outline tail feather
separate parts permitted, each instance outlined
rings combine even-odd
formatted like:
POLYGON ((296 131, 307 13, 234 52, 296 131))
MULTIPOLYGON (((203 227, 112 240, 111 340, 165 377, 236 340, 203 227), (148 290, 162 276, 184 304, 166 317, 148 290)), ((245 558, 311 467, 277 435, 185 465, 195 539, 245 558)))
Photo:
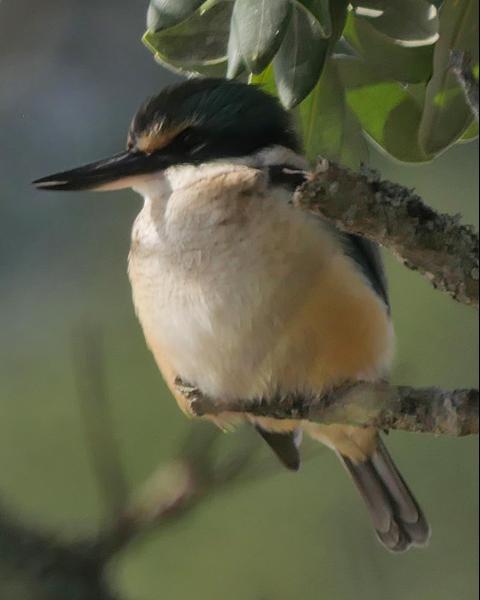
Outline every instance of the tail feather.
POLYGON ((401 552, 406 550, 411 546, 422 546, 428 543, 430 535, 430 528, 421 509, 395 465, 382 441, 378 437, 378 444, 376 450, 368 460, 360 463, 355 463, 343 455, 339 455, 342 461, 364 499, 371 517, 379 539, 386 548, 394 552, 401 552))

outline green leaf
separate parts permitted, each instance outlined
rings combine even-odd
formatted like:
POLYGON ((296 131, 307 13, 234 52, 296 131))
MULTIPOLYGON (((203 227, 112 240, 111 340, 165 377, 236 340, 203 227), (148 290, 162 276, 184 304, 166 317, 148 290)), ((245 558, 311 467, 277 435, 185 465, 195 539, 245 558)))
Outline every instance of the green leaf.
POLYGON ((233 7, 232 1, 225 0, 214 4, 201 6, 190 18, 175 26, 155 33, 148 30, 143 38, 143 42, 154 54, 157 61, 166 66, 182 73, 197 73, 215 76, 222 76, 226 73, 230 24, 233 7))
POLYGON ((330 59, 326 64, 320 79, 313 90, 298 108, 299 118, 303 135, 305 153, 308 159, 313 161, 318 155, 336 161, 353 168, 358 168, 361 161, 366 159, 368 152, 367 146, 362 134, 360 126, 356 118, 346 105, 343 86, 338 74, 336 62, 330 59))
POLYGON ((315 16, 320 25, 323 37, 327 38, 331 36, 332 32, 332 22, 330 12, 330 4, 329 0, 296 0, 315 16))
POLYGON ((427 86, 425 104, 420 126, 419 136, 420 142, 426 153, 435 155, 442 151, 461 137, 472 121, 472 113, 465 99, 464 92, 455 75, 449 68, 451 50, 467 51, 474 62, 478 62, 478 47, 477 43, 478 29, 478 0, 445 0, 440 11, 440 38, 435 47, 433 69, 433 75, 427 86))
POLYGON ((227 78, 232 79, 236 78, 244 69, 243 57, 240 50, 238 37, 235 28, 231 26, 230 31, 227 49, 228 63, 227 73, 226 74, 227 78))
POLYGON ((176 25, 190 16, 206 1, 204 0, 151 0, 147 13, 147 28, 151 31, 156 31, 176 25))
POLYGON ((465 143, 476 140, 478 138, 479 134, 479 125, 478 121, 474 120, 473 120, 471 124, 468 128, 464 133, 458 142, 465 143))
POLYGON ((438 12, 435 5, 425 0, 389 0, 382 5, 378 4, 378 10, 370 9, 370 14, 363 8, 357 9, 357 13, 369 18, 370 23, 380 32, 394 39, 399 43, 408 47, 414 47, 434 44, 438 38, 438 12))
POLYGON ((356 14, 360 15, 374 18, 382 15, 387 5, 389 0, 353 0, 351 3, 354 9, 356 14))
POLYGON ((233 11, 232 20, 232 27, 235 31, 240 51, 249 70, 253 73, 258 74, 270 63, 281 44, 290 13, 290 4, 288 0, 236 0, 233 11))
POLYGON ((320 76, 328 52, 329 42, 323 37, 321 29, 316 18, 300 4, 294 3, 292 7, 290 20, 282 43, 273 61, 274 70, 276 83, 280 99, 285 107, 291 108, 303 100, 314 87, 320 76))
POLYGON ((335 47, 338 41, 342 36, 346 22, 350 4, 349 0, 330 0, 329 4, 332 27, 332 32, 329 40, 328 55, 332 54, 335 50, 335 47))
POLYGON ((273 66, 270 64, 263 72, 257 75, 252 75, 249 82, 250 84, 259 86, 264 91, 274 96, 278 96, 273 69, 273 66))
POLYGON ((344 32, 345 39, 360 57, 367 63, 376 69, 383 77, 409 83, 426 81, 431 77, 434 45, 415 47, 406 47, 398 44, 391 38, 380 32, 371 24, 371 20, 359 18, 350 12, 344 32))
POLYGON ((345 118, 343 126, 344 132, 343 144, 341 150, 338 162, 353 169, 359 169, 362 163, 368 163, 369 155, 369 150, 367 142, 360 123, 356 115, 347 105, 346 107, 345 118))
POLYGON ((423 86, 415 86, 414 93, 410 94, 408 88, 398 83, 382 79, 376 70, 357 59, 350 57, 338 57, 336 60, 341 77, 346 89, 346 96, 348 105, 356 115, 363 129, 378 145, 391 155, 399 160, 407 162, 418 162, 427 161, 430 157, 425 154, 418 143, 418 130, 422 113, 421 104, 423 86))

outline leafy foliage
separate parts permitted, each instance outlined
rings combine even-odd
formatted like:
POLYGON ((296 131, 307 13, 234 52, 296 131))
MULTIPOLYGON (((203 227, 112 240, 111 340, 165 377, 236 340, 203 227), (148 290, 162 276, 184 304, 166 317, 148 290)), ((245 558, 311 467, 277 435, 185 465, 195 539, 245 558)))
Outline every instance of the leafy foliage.
POLYGON ((426 153, 431 154, 437 153, 456 141, 466 130, 472 122, 470 109, 465 100, 465 96, 454 73, 449 68, 452 50, 460 50, 470 53, 476 64, 478 63, 478 0, 466 0, 459 2, 452 0, 447 0, 444 5, 440 17, 440 38, 435 47, 433 62, 433 74, 427 85, 423 113, 419 131, 420 142, 426 153))
POLYGON ((478 77, 478 0, 448 0, 432 2, 423 0, 295 0, 151 0, 147 18, 148 30, 143 39, 158 61, 172 69, 185 74, 239 77, 262 86, 269 92, 277 95, 284 106, 297 112, 304 135, 306 153, 311 159, 320 154, 356 167, 366 156, 368 147, 365 138, 372 140, 394 158, 408 162, 427 162, 454 143, 474 139, 478 134, 478 125, 465 98, 464 90, 450 67, 450 57, 453 50, 465 51, 472 60, 478 77))
POLYGON ((235 38, 238 49, 249 71, 256 74, 264 70, 272 60, 280 46, 290 19, 291 3, 287 0, 277 0, 273 3, 269 0, 238 0, 234 5, 231 28, 235 30, 235 38))

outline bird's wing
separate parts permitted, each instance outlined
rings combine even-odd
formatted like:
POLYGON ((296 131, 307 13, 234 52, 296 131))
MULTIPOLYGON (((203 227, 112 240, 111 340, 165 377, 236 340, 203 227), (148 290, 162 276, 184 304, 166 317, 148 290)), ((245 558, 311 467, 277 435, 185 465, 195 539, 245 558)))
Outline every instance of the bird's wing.
POLYGON ((387 281, 379 246, 370 240, 355 234, 343 234, 342 238, 344 243, 344 248, 346 253, 359 267, 376 293, 380 296, 388 308, 390 309, 388 293, 387 281))

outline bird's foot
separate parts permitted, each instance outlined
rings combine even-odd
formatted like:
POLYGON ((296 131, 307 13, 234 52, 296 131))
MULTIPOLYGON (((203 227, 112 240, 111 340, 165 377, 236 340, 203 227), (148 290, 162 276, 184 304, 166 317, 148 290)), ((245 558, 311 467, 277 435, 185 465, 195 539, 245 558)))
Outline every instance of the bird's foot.
POLYGON ((194 416, 199 417, 205 414, 200 405, 204 402, 204 397, 198 388, 188 382, 184 381, 181 377, 177 376, 175 380, 175 386, 178 391, 185 399, 190 413, 194 416))

